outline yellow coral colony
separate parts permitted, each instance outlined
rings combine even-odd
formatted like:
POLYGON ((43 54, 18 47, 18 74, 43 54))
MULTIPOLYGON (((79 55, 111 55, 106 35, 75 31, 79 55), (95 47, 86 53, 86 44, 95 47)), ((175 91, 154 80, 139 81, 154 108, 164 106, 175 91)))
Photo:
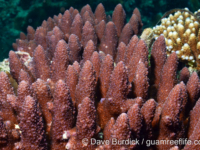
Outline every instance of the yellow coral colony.
POLYGON ((200 70, 200 32, 199 28, 200 26, 199 19, 195 16, 200 10, 199 11, 194 13, 194 14, 190 13, 188 9, 186 8, 184 12, 178 11, 173 14, 170 14, 168 18, 163 18, 161 21, 161 25, 158 25, 153 28, 153 30, 155 38, 156 38, 160 35, 164 35, 166 43, 167 51, 167 55, 171 54, 172 52, 176 52, 177 55, 179 59, 180 60, 184 62, 193 70, 195 69, 200 70))

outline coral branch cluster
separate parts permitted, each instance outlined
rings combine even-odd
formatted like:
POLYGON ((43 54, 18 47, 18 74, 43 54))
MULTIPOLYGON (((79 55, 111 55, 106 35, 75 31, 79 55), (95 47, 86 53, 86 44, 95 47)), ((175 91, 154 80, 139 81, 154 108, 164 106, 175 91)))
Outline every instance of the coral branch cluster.
MULTIPOLYGON (((200 82, 196 71, 191 76, 187 68, 182 69, 179 80, 177 77, 178 61, 177 53, 172 53, 167 59, 165 40, 164 36, 159 36, 154 43, 151 54, 150 60, 148 60, 149 52, 146 44, 143 40, 138 38, 137 34, 140 33, 142 25, 140 14, 137 8, 133 11, 133 15, 127 24, 125 12, 120 4, 115 7, 112 18, 106 15, 103 5, 99 3, 94 14, 89 5, 84 6, 80 12, 72 7, 64 13, 44 21, 40 27, 35 30, 31 27, 27 27, 28 35, 21 33, 20 37, 13 46, 16 51, 10 51, 9 55, 10 73, 0 72, 0 148, 4 150, 62 150, 66 149, 75 150, 114 150, 157 149, 161 150, 166 149, 187 149, 191 146, 186 144, 164 143, 156 144, 148 141, 178 140, 187 138, 193 142, 195 139, 199 139, 199 106, 200 82)), ((199 145, 192 145, 192 149, 199 149, 199 145)))
POLYGON ((178 11, 173 14, 170 14, 168 18, 165 18, 161 19, 161 24, 154 27, 153 30, 155 38, 157 38, 160 34, 164 35, 167 49, 167 54, 169 55, 175 51, 177 55, 180 60, 187 63, 190 67, 199 70, 200 66, 200 39, 199 20, 196 16, 191 13, 190 13, 188 9, 184 9, 187 11, 180 12, 182 11, 178 11))

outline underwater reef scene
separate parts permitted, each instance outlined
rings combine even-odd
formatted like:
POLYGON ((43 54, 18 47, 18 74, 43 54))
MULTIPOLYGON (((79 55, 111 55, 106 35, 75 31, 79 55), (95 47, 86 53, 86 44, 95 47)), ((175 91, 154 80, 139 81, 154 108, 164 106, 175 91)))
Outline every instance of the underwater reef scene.
POLYGON ((32 26, 35 30, 39 26, 40 26, 42 21, 47 19, 48 17, 52 17, 57 14, 61 13, 63 14, 65 10, 70 8, 71 6, 79 10, 85 5, 89 4, 94 12, 96 7, 99 3, 103 4, 106 10, 106 15, 112 15, 115 6, 119 3, 121 3, 126 12, 127 20, 128 21, 132 15, 132 12, 135 7, 137 7, 142 15, 141 19, 142 19, 145 28, 154 26, 165 12, 170 10, 174 8, 183 8, 187 7, 192 13, 200 8, 200 2, 197 0, 182 0, 180 3, 180 0, 130 0, 73 0, 0 0, 0 34, 1 32, 0 41, 0 61, 8 57, 8 53, 12 48, 12 44, 18 37, 21 31, 27 34, 27 30, 26 29, 28 25, 32 26))
MULTIPOLYGON (((194 13, 186 9, 171 10, 156 27, 143 30, 144 24, 140 11, 137 7, 132 7, 130 18, 127 14, 122 4, 115 4, 112 14, 107 13, 104 5, 100 2, 93 11, 90 5, 85 5, 79 10, 75 7, 71 7, 58 14, 45 19, 38 27, 26 26, 26 32, 21 32, 19 38, 12 44, 13 48, 9 53, 9 58, 0 63, 4 71, 0 71, 0 149, 5 150, 123 150, 196 150, 200 149, 200 83, 198 74, 199 66, 199 42, 200 36, 199 23, 199 11, 194 13)), ((59 0, 55 3, 60 6, 59 0)))

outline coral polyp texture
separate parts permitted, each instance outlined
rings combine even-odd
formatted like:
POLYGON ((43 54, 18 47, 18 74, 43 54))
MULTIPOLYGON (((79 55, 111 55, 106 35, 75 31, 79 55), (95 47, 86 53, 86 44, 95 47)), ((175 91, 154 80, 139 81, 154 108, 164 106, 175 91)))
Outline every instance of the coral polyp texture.
POLYGON ((179 10, 175 11, 175 13, 172 12, 168 17, 165 17, 161 19, 161 24, 154 27, 153 30, 156 39, 160 34, 164 35, 167 49, 167 53, 168 55, 174 52, 176 52, 178 58, 189 66, 194 69, 200 70, 200 29, 199 31, 200 25, 200 20, 196 11, 194 14, 191 12, 186 8, 187 9, 179 10))
POLYGON ((174 52, 167 58, 165 39, 161 34, 154 43, 150 57, 146 43, 136 35, 141 32, 142 23, 140 13, 138 9, 134 9, 133 14, 129 22, 126 22, 126 13, 120 4, 115 7, 112 17, 106 16, 104 6, 100 3, 93 14, 89 5, 84 6, 80 12, 72 7, 63 14, 58 15, 43 21, 42 25, 35 30, 30 25, 27 29, 28 35, 21 33, 20 36, 13 45, 14 51, 10 51, 9 58, 10 73, 0 72, 0 149, 5 150, 62 150, 66 149, 73 150, 125 150, 148 149, 162 150, 177 149, 200 149, 199 145, 194 144, 194 140, 200 140, 199 136, 200 120, 200 101, 199 97, 200 91, 200 82, 196 71, 190 75, 188 68, 182 68, 179 79, 177 78, 178 60, 178 55, 174 52), (183 139, 188 139, 193 144, 184 143, 183 139))

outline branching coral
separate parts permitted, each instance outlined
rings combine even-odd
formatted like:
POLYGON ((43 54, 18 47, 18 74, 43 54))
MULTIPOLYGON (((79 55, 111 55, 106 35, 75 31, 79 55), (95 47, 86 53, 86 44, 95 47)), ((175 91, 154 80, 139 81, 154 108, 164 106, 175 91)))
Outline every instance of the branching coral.
MULTIPOLYGON (((150 60, 148 60, 148 49, 144 41, 138 38, 136 34, 141 30, 142 23, 138 9, 135 9, 131 20, 127 24, 125 21, 125 12, 120 4, 116 6, 112 17, 113 21, 106 19, 105 11, 103 5, 99 3, 94 14, 89 5, 84 6, 80 13, 75 9, 71 8, 64 13, 44 21, 35 31, 32 27, 27 27, 28 35, 22 34, 13 46, 16 51, 10 51, 9 58, 10 68, 10 79, 5 72, 0 72, 0 149, 19 149, 28 150, 32 149, 45 150, 59 150, 57 149, 83 150, 142 149, 178 149, 184 146, 180 144, 149 145, 147 140, 177 140, 187 137, 192 140, 199 137, 196 132, 199 128, 199 122, 193 118, 199 118, 198 110, 199 106, 200 83, 196 72, 190 76, 185 68, 182 71, 180 80, 178 80, 176 75, 178 62, 176 53, 172 53, 167 59, 165 40, 163 36, 159 36, 153 46, 150 60), (12 87, 12 82, 11 77, 16 80, 18 86, 12 87), (121 21, 116 19, 118 14, 121 21), (123 143, 125 140, 132 143, 123 143), (108 142, 102 143, 103 139, 108 142), (118 141, 116 145, 113 140, 118 141), (155 90, 154 94, 150 93, 155 90), (187 120, 191 117, 191 121, 187 120)), ((198 144, 195 148, 199 148, 198 144)))
POLYGON ((165 18, 161 19, 161 25, 157 25, 157 26, 153 28, 153 30, 155 38, 157 38, 160 34, 164 35, 167 49, 167 53, 168 55, 174 52, 176 52, 176 53, 178 57, 181 61, 186 62, 187 65, 194 69, 200 70, 200 29, 199 31, 200 24, 198 16, 192 13, 187 9, 184 10, 177 10, 173 15, 173 11, 168 18, 165 18))

